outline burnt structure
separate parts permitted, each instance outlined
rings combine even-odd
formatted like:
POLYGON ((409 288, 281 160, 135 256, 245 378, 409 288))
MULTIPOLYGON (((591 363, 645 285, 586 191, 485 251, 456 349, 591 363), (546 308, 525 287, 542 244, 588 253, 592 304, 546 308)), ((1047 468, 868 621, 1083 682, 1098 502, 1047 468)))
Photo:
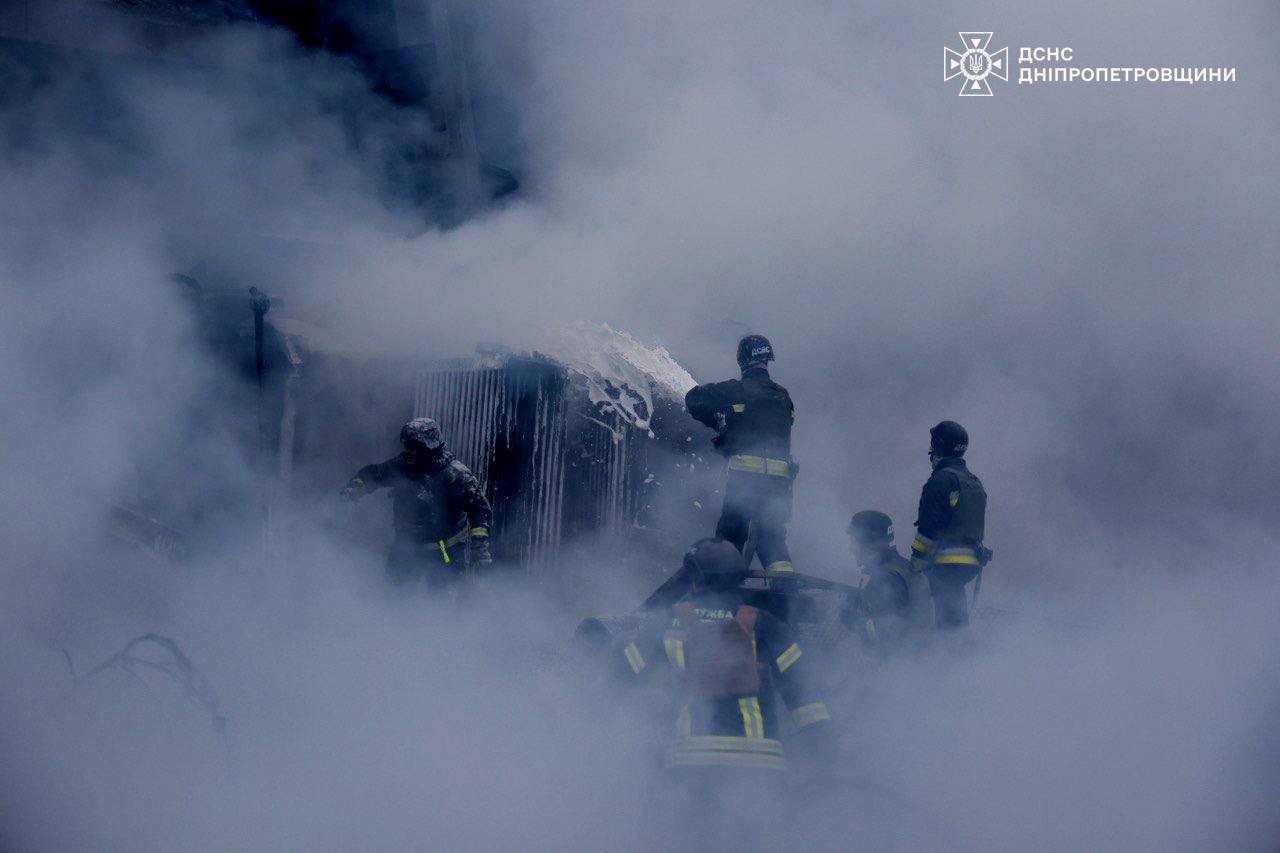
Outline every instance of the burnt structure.
MULTIPOLYGON (((481 479, 495 508, 494 555, 507 565, 541 572, 564 562, 623 564, 635 558, 663 573, 692 540, 714 528, 714 465, 701 459, 709 436, 682 409, 683 388, 626 364, 621 373, 600 375, 588 360, 492 350, 462 361, 370 358, 350 353, 305 321, 305 294, 274 292, 271 269, 310 249, 308 238, 251 233, 237 235, 264 281, 236 281, 238 269, 206 255, 207 235, 175 225, 171 248, 175 265, 188 272, 172 280, 191 316, 192 344, 213 365, 175 415, 173 446, 159 447, 107 521, 119 540, 165 561, 204 554, 289 523, 289 514, 319 512, 358 465, 391 456, 400 424, 416 414, 439 419, 452 449, 481 479)), ((284 85, 292 86, 288 63, 330 53, 364 74, 358 110, 332 105, 354 157, 380 157, 387 205, 420 211, 424 220, 447 228, 517 188, 512 174, 485 162, 473 109, 462 4, 431 0, 0 0, 0 104, 13 119, 4 130, 5 151, 37 145, 46 106, 128 166, 146 169, 150 154, 129 132, 127 108, 115 109, 128 80, 145 79, 176 91, 217 92, 237 75, 219 46, 220 29, 272 27, 300 46, 261 61, 285 63, 284 85)), ((382 504, 372 501, 331 526, 375 550, 383 546, 382 504)), ((592 341, 647 359, 655 354, 609 330, 592 341)), ((658 367, 690 378, 663 354, 658 367)))
POLYGON ((182 417, 186 445, 171 452, 190 454, 190 447, 219 448, 223 457, 197 453, 181 466, 158 465, 114 511, 112 525, 119 539, 171 556, 201 553, 224 542, 229 525, 253 537, 260 528, 289 524, 289 516, 331 517, 333 532, 374 552, 384 551, 391 537, 389 507, 377 499, 335 509, 337 490, 357 467, 395 454, 400 426, 411 417, 428 416, 440 422, 448 447, 478 476, 493 507, 492 546, 500 565, 536 573, 555 573, 568 562, 600 574, 633 571, 656 581, 677 564, 684 548, 714 528, 721 466, 709 449, 709 432, 684 411, 681 385, 693 381, 664 351, 647 349, 623 333, 596 326, 577 339, 577 349, 557 357, 488 347, 470 359, 374 358, 351 353, 328 339, 324 330, 291 317, 291 304, 248 289, 207 286, 185 275, 172 281, 187 302, 200 347, 217 366, 182 417))
POLYGON ((551 358, 509 354, 432 366, 420 372, 414 392, 414 415, 437 418, 453 450, 479 476, 494 507, 495 557, 537 571, 545 571, 564 559, 586 559, 577 546, 604 544, 622 563, 633 557, 643 562, 672 560, 715 519, 706 511, 714 467, 693 450, 704 431, 672 396, 653 391, 649 396, 654 411, 625 384, 594 376, 551 358), (632 397, 642 419, 635 421, 630 407, 617 404, 624 397, 632 397), (605 389, 605 399, 593 394, 592 384, 605 389))

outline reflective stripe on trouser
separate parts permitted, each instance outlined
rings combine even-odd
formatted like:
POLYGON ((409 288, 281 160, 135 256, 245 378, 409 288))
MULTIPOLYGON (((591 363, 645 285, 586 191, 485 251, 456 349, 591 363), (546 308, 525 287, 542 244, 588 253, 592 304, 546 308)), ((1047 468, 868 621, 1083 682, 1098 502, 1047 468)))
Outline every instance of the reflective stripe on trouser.
POLYGON ((624 647, 623 652, 633 672, 638 675, 646 666, 646 662, 636 643, 632 642, 624 647))
MULTIPOLYGON (((449 564, 455 562, 455 557, 449 552, 457 545, 467 540, 472 534, 472 529, 468 527, 464 527, 452 536, 447 539, 438 540, 436 546, 440 555, 442 562, 449 564)), ((480 531, 484 528, 476 528, 480 531)))
POLYGON ((792 715, 797 728, 803 728, 821 721, 828 721, 830 717, 824 702, 815 702, 798 707, 792 711, 792 715))
POLYGON ((444 542, 418 539, 414 541, 403 536, 394 541, 388 557, 386 571, 388 580, 397 583, 425 580, 430 586, 446 586, 463 577, 462 569, 465 565, 465 549, 459 546, 443 547, 444 542))
POLYGON ((678 637, 672 636, 668 634, 663 641, 666 654, 669 662, 681 670, 686 669, 683 640, 678 637))
POLYGON ((666 762, 668 767, 687 766, 735 766, 784 769, 783 745, 775 739, 718 736, 679 737, 668 751, 666 762))
POLYGON ((776 662, 779 672, 784 672, 798 660, 802 656, 802 651, 798 644, 793 643, 777 657, 776 662))
POLYGON ((955 565, 978 566, 980 562, 973 549, 968 547, 961 547, 957 548, 943 548, 936 551, 933 561, 934 565, 955 565))
POLYGON ((450 548, 468 539, 471 534, 471 528, 465 527, 447 539, 443 540, 443 544, 446 549, 450 548))
POLYGON ((728 459, 728 468, 731 470, 789 478, 791 474, 791 466, 789 460, 784 460, 745 454, 736 454, 728 459))
POLYGON ((745 734, 747 738, 760 739, 764 737, 763 717, 757 696, 739 698, 739 709, 743 719, 745 734))

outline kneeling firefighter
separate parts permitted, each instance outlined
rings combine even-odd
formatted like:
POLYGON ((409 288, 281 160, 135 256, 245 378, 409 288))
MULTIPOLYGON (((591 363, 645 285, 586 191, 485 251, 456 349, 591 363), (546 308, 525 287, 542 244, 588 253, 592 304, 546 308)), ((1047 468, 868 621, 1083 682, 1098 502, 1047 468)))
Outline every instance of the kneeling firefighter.
POLYGON ((899 553, 895 545, 892 519, 884 513, 874 510, 863 510, 853 515, 847 530, 857 563, 864 577, 857 609, 845 614, 845 623, 860 633, 867 642, 887 651, 900 647, 908 635, 933 626, 933 605, 927 579, 921 572, 913 571, 911 563, 899 553))
POLYGON ((912 544, 911 564, 914 571, 927 577, 932 594, 937 628, 944 629, 961 627, 969 623, 965 586, 979 576, 982 568, 990 559, 991 551, 983 546, 987 495, 981 481, 969 470, 963 457, 969 442, 967 431, 955 421, 942 421, 930 430, 929 458, 934 471, 922 489, 916 524, 917 533, 912 544))
POLYGON ((727 458, 727 473, 723 508, 715 533, 742 551, 749 537, 750 524, 755 523, 757 533, 756 552, 764 569, 776 572, 794 571, 786 538, 786 524, 790 521, 793 483, 797 468, 790 455, 794 406, 787 390, 772 380, 766 366, 775 356, 770 341, 759 335, 747 335, 738 344, 737 359, 742 378, 696 386, 686 394, 686 407, 694 419, 718 431, 713 443, 727 458))
POLYGON ((705 826, 708 815, 734 803, 752 808, 755 817, 776 807, 778 775, 787 766, 781 735, 784 724, 775 694, 780 695, 792 732, 786 749, 793 764, 811 768, 830 759, 832 746, 827 707, 813 694, 802 649, 786 624, 769 613, 745 603, 741 586, 748 571, 743 557, 732 544, 717 538, 698 541, 684 556, 684 569, 693 577, 693 590, 669 610, 642 625, 636 637, 622 647, 618 667, 635 679, 665 678, 664 699, 670 699, 672 733, 664 761, 669 794, 675 797, 667 812, 680 813, 705 826))
POLYGON ((440 428, 431 418, 417 418, 406 423, 399 434, 404 451, 385 462, 364 466, 350 480, 340 494, 351 501, 382 488, 392 489, 394 538, 387 562, 387 577, 395 583, 423 579, 430 587, 449 585, 465 577, 470 567, 490 565, 489 532, 492 511, 475 475, 446 449, 440 428))

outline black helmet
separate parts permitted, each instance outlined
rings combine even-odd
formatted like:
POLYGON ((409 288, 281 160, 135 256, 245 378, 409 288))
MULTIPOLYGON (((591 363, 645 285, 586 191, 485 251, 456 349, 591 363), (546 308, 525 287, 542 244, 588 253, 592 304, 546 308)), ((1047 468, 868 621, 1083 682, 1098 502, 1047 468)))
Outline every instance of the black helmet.
POLYGON ((871 510, 863 510, 853 515, 847 531, 852 536, 864 543, 885 539, 889 544, 893 542, 893 528, 891 518, 882 512, 871 510))
POLYGON ((411 444, 418 444, 430 450, 434 450, 443 446, 444 442, 441 430, 436 422, 430 418, 416 418, 403 425, 400 435, 400 440, 406 447, 411 444))
POLYGON ((953 421, 945 420, 930 429, 930 450, 937 456, 942 458, 963 456, 967 449, 969 440, 967 432, 961 425, 953 421))
POLYGON ((694 578, 700 585, 715 589, 726 589, 740 585, 746 576, 747 566, 741 554, 732 544, 722 539, 708 538, 694 543, 684 555, 684 569, 692 574, 694 578))
POLYGON ((772 346, 768 339, 761 335, 751 334, 740 339, 737 351, 737 361, 740 369, 744 370, 751 366, 763 366, 775 358, 772 346))

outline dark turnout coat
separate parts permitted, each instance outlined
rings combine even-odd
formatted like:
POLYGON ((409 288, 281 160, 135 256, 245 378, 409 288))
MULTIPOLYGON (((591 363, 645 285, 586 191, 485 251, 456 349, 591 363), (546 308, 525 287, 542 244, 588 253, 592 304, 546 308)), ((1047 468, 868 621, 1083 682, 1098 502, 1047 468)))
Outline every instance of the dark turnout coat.
POLYGON ((717 448, 727 456, 746 454, 789 461, 791 446, 791 430, 795 415, 794 406, 787 390, 772 380, 765 368, 751 368, 744 372, 742 378, 698 385, 686 394, 686 408, 696 420, 718 431, 717 448))
POLYGON ((792 728, 804 731, 830 719, 825 704, 814 694, 813 677, 803 651, 786 624, 770 614, 745 604, 738 591, 697 594, 643 625, 636 637, 622 646, 619 663, 625 673, 638 679, 664 678, 671 701, 673 738, 665 761, 670 768, 720 766, 782 768, 781 714, 789 713, 792 728), (781 696, 782 708, 774 696, 781 696))
POLYGON ((491 508, 475 475, 448 451, 433 466, 425 467, 407 465, 403 453, 384 462, 366 466, 357 472, 351 482, 370 492, 383 488, 391 488, 393 495, 393 522, 397 539, 409 538, 418 542, 431 543, 446 541, 470 529, 482 528, 487 532, 492 516, 491 508))

